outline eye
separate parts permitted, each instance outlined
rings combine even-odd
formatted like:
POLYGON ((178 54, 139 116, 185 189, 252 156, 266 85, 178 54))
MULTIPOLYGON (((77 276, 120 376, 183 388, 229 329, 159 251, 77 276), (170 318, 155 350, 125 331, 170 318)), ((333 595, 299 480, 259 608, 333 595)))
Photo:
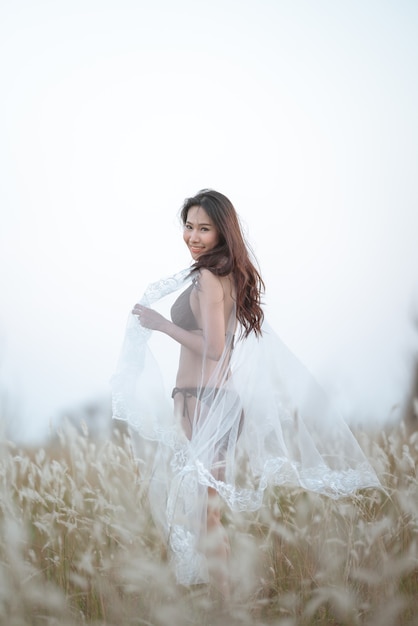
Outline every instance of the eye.
POLYGON ((201 230, 205 232, 207 232, 210 230, 206 227, 202 227, 201 230))
POLYGON ((184 227, 185 229, 189 230, 193 229, 192 228, 190 224, 185 224, 184 227))

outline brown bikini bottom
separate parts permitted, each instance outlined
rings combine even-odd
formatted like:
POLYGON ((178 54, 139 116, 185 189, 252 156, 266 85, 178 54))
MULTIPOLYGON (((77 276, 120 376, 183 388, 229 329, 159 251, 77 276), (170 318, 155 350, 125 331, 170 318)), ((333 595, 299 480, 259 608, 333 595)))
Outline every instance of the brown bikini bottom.
MULTIPOLYGON (((183 397, 184 401, 183 410, 183 417, 188 417, 190 422, 190 417, 188 408, 187 403, 187 399, 193 397, 200 400, 207 389, 204 387, 200 389, 196 387, 175 387, 172 391, 171 397, 174 398, 179 392, 183 397)), ((214 389, 216 395, 219 389, 214 389)))
MULTIPOLYGON (((205 391, 211 392, 213 390, 215 398, 218 393, 231 393, 231 391, 225 390, 218 388, 208 388, 204 387, 200 388, 192 387, 174 387, 172 391, 171 397, 174 398, 179 392, 183 397, 184 403, 182 416, 187 418, 189 422, 191 429, 193 426, 188 407, 187 399, 193 397, 200 401, 200 400, 205 401, 205 391)), ((242 409, 240 420, 238 432, 238 438, 241 433, 243 424, 244 415, 244 411, 242 409)))

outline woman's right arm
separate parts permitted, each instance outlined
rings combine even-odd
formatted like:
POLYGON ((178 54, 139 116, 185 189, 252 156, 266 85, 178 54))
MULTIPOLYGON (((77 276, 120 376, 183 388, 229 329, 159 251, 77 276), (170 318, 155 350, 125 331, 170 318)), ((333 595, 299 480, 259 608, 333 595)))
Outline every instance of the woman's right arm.
POLYGON ((140 324, 146 328, 162 332, 192 351, 202 356, 205 354, 205 342, 203 334, 199 334, 183 329, 161 315, 153 309, 136 304, 132 312, 133 314, 138 316, 140 324))
POLYGON ((198 296, 201 316, 202 334, 198 334, 181 328, 152 309, 136 304, 132 312, 138 316, 140 322, 144 327, 164 333, 182 345, 194 352, 209 359, 216 361, 220 359, 225 346, 224 295, 222 285, 219 279, 207 270, 202 270, 199 281, 198 296))

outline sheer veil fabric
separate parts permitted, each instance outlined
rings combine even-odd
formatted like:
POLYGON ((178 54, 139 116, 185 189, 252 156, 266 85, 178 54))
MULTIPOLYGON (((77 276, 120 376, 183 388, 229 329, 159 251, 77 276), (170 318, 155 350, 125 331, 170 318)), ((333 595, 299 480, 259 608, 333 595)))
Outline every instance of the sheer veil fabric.
MULTIPOLYGON (((174 403, 171 396, 175 381, 175 359, 168 363, 166 339, 172 349, 174 342, 166 336, 160 344, 153 345, 153 335, 162 335, 142 327, 135 315, 130 315, 117 370, 111 381, 114 418, 128 423, 142 476, 149 478, 149 496, 153 517, 164 534, 178 582, 186 585, 209 581, 204 551, 208 487, 213 487, 233 511, 255 510, 261 507, 267 485, 285 485, 296 486, 335 498, 346 496, 361 488, 381 486, 376 475, 346 423, 331 407, 324 393, 304 367, 285 346, 265 321, 260 339, 253 334, 242 340, 233 309, 226 328, 225 346, 221 358, 207 367, 208 359, 203 355, 200 372, 193 372, 194 387, 174 390, 174 403)), ((160 309, 186 288, 199 289, 198 279, 193 280, 188 269, 150 285, 140 300, 143 305, 160 309)), ((183 299, 184 315, 190 315, 189 299, 183 299)))

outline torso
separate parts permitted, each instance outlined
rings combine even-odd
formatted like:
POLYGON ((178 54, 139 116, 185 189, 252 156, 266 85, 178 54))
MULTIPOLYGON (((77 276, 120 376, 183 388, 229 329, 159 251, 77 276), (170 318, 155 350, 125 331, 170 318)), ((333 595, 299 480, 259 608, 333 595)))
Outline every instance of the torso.
POLYGON ((190 300, 192 292, 197 287, 192 283, 186 290, 182 292, 173 305, 171 309, 171 318, 174 324, 186 330, 192 331, 195 330, 200 330, 196 317, 192 309, 190 300))
MULTIPOLYGON (((205 359, 200 355, 181 345, 179 364, 176 381, 176 387, 198 387, 205 384, 210 378, 219 364, 218 362, 207 358, 205 359), (202 371, 204 377, 202 381, 202 371)), ((202 317, 200 309, 198 294, 198 286, 193 284, 181 294, 175 303, 172 308, 172 314, 173 322, 196 334, 203 334, 202 327, 202 317), (178 311, 181 305, 182 312, 178 311), (188 302, 183 300, 188 297, 188 302)), ((230 317, 234 309, 235 290, 233 284, 232 276, 218 277, 223 289, 223 304, 225 324, 225 330, 230 324, 230 317)))

